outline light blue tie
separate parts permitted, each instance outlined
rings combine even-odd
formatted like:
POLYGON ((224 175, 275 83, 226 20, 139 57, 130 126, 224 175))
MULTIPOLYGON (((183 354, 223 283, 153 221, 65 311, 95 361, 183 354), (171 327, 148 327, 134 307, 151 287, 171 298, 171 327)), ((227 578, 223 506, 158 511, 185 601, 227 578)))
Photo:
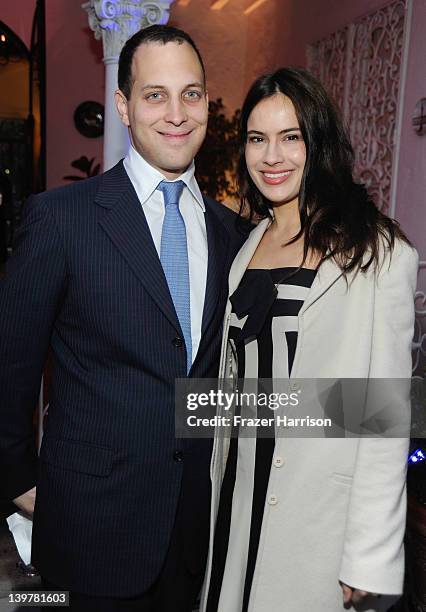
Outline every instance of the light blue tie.
POLYGON ((185 223, 179 208, 179 201, 184 185, 183 181, 167 182, 163 180, 156 188, 164 194, 165 210, 165 215, 163 223, 161 240, 160 257, 161 262, 184 338, 187 352, 187 373, 190 369, 192 364, 192 348, 190 306, 190 287, 188 253, 185 223))

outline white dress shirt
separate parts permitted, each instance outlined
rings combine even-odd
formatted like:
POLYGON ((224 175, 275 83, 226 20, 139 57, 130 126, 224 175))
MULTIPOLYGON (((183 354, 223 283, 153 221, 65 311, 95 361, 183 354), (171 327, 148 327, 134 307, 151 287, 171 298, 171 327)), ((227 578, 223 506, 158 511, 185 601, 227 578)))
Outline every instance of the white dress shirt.
MULTIPOLYGON (((192 362, 194 362, 199 347, 205 296, 207 276, 208 248, 205 218, 205 205, 199 188, 194 175, 195 166, 193 161, 190 167, 177 179, 185 183, 179 203, 179 208, 185 223, 187 236, 190 286, 190 304, 192 351, 192 362)), ((169 181, 161 173, 150 165, 131 145, 128 153, 124 160, 124 166, 142 206, 158 256, 160 257, 161 238, 165 209, 163 193, 156 189, 159 183, 163 180, 169 181)))

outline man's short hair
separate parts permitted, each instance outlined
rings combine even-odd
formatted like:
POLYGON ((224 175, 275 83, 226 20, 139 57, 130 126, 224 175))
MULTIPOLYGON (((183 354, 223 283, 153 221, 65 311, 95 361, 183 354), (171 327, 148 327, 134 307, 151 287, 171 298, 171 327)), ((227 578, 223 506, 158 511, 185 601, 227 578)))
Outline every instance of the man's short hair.
POLYGON ((185 31, 166 25, 152 25, 137 32, 127 41, 121 51, 119 59, 118 76, 118 86, 128 100, 130 97, 133 83, 132 72, 132 64, 135 51, 143 44, 150 43, 161 43, 165 45, 170 42, 174 42, 179 44, 188 43, 194 50, 199 60, 202 70, 204 86, 205 84, 205 67, 200 52, 191 37, 185 31))

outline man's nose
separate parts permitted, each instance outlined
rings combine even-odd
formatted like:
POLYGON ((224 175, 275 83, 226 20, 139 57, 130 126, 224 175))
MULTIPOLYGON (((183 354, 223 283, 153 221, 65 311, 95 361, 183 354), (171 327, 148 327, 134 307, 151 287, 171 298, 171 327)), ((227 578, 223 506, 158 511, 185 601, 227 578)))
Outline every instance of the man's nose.
POLYGON ((167 108, 166 114, 164 118, 168 122, 172 123, 176 125, 180 125, 187 120, 187 113, 185 105, 183 101, 179 98, 170 98, 167 108))

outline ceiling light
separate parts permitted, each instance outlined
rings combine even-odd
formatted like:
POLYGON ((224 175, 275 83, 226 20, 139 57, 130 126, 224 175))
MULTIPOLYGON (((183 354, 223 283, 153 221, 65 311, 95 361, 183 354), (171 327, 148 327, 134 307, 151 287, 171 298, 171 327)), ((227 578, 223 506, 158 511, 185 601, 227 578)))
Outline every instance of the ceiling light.
POLYGON ((214 0, 211 5, 211 10, 219 10, 223 8, 227 3, 228 5, 229 0, 214 0))
POLYGON ((255 0, 251 5, 244 10, 244 14, 247 15, 248 15, 259 7, 267 1, 268 0, 255 0))

